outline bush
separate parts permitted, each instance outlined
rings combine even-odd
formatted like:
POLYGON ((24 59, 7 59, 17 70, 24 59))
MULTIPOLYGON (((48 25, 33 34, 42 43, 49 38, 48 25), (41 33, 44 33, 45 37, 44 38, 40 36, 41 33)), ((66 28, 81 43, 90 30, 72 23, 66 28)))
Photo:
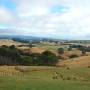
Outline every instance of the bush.
POLYGON ((74 54, 72 55, 70 55, 69 58, 73 58, 80 57, 78 55, 74 54))
POLYGON ((64 54, 64 49, 63 48, 59 48, 58 51, 59 54, 64 54))
POLYGON ((90 68, 90 64, 89 66, 86 67, 90 68))
POLYGON ((85 55, 86 54, 86 50, 82 50, 82 54, 85 55))
POLYGON ((71 77, 67 77, 66 80, 71 80, 72 78, 71 77))
POLYGON ((72 47, 70 46, 69 45, 68 51, 72 51, 72 47))

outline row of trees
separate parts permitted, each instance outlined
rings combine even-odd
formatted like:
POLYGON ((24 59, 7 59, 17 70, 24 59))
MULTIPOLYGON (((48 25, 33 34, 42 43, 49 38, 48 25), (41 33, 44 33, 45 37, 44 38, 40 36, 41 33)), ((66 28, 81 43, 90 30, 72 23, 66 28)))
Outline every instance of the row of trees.
POLYGON ((71 45, 69 48, 69 50, 72 50, 72 48, 75 48, 81 51, 83 53, 81 54, 86 54, 86 52, 90 52, 90 47, 88 47, 81 45, 71 45))
POLYGON ((40 54, 36 53, 28 54, 23 54, 23 52, 18 49, 13 45, 12 46, 8 46, 2 45, 4 46, 0 47, 0 65, 55 65, 58 61, 58 57, 53 53, 49 51, 44 51, 44 52, 40 54))
MULTIPOLYGON (((60 57, 56 56, 55 54, 50 51, 45 51, 42 53, 41 54, 37 53, 22 53, 24 52, 20 50, 15 47, 14 45, 8 46, 3 45, 3 46, 0 47, 0 65, 45 65, 43 66, 51 65, 49 66, 53 65, 57 65, 56 64, 58 61, 60 57)), ((75 46, 71 47, 71 45, 68 50, 69 50, 69 51, 73 49, 71 48, 77 48, 82 51, 82 54, 85 54, 90 48, 89 49, 79 46, 80 47, 77 46, 73 47, 75 46)), ((58 50, 58 54, 60 55, 64 54, 64 49, 63 48, 59 48, 58 50)), ((78 56, 72 55, 74 56, 70 56, 70 58, 76 57, 78 56)))

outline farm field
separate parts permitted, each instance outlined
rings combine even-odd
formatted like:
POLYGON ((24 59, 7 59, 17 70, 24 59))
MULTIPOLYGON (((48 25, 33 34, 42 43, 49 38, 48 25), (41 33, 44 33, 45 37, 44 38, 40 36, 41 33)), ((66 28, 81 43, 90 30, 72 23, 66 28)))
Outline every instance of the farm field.
POLYGON ((0 0, 0 90, 90 90, 90 0, 0 0))
POLYGON ((0 43, 1 47, 3 45, 11 46, 9 45, 15 45, 16 47, 17 48, 24 51, 35 53, 41 53, 45 51, 46 50, 48 50, 54 53, 58 56, 57 48, 64 48, 65 51, 63 55, 62 56, 66 58, 64 59, 60 59, 60 63, 59 61, 56 66, 8 66, 6 65, 0 66, 0 90, 90 90, 90 52, 86 52, 88 53, 84 56, 82 55, 81 51, 76 49, 71 51, 68 51, 68 45, 49 45, 36 44, 35 47, 30 48, 30 47, 23 43, 15 42, 11 40, 1 40, 0 43), (78 55, 78 57, 73 58, 69 58, 70 55, 78 55), (19 45, 24 45, 21 47, 19 47, 19 45), (24 46, 25 45, 27 46, 24 46))
POLYGON ((68 47, 68 45, 51 45, 45 44, 47 45, 40 44, 35 46, 39 47, 37 48, 42 48, 42 49, 55 51, 59 48, 64 48, 66 51, 68 47))
POLYGON ((79 67, 72 68, 68 68, 52 67, 47 67, 27 66, 29 67, 21 66, 16 67, 12 66, 1 66, 0 69, 0 90, 90 90, 90 68, 85 67, 79 68, 81 67, 77 68, 79 67), (1 70, 3 70, 3 73, 6 72, 6 75, 5 73, 3 77, 1 74, 1 70))

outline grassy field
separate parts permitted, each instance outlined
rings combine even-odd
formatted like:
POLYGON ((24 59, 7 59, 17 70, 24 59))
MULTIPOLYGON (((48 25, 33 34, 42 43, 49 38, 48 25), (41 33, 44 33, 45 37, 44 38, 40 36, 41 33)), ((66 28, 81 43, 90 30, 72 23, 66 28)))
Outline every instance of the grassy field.
POLYGON ((13 41, 13 40, 4 39, 0 39, 0 46, 5 45, 9 46, 12 45, 19 46, 17 45, 22 45, 22 43, 13 41))
POLYGON ((44 44, 46 45, 40 44, 35 46, 39 47, 37 48, 41 48, 45 50, 50 50, 57 51, 59 47, 60 48, 64 48, 66 51, 68 47, 68 45, 52 45, 44 44))
MULTIPOLYGON (((50 67, 18 67, 18 69, 17 69, 14 67, 10 67, 4 66, 6 67, 2 67, 4 68, 4 72, 10 73, 8 75, 0 76, 0 90, 90 90, 90 68, 66 68, 50 67), (24 69, 23 73, 22 71, 21 73, 21 69, 24 69), (13 74, 12 73, 12 72, 16 72, 13 74), (14 74, 17 73, 19 74, 14 74), (26 72, 25 70, 26 68, 26 72), (55 78, 56 77, 58 78, 55 78)), ((1 70, 3 68, 1 67, 0 67, 1 70)))
MULTIPOLYGON (((72 54, 76 54, 80 55, 80 57, 72 59, 68 59, 63 61, 59 63, 58 64, 62 66, 66 65, 64 66, 66 67, 49 67, 31 66, 26 67, 24 66, 0 66, 0 90, 90 90, 90 56, 81 56, 81 52, 76 50, 72 51, 67 51, 67 47, 69 46, 58 46, 42 45, 38 45, 30 50, 32 50, 32 52, 40 52, 40 53, 44 51, 45 50, 49 50, 54 51, 56 52, 59 47, 63 47, 66 50, 64 55, 67 56, 71 55, 72 54)), ((22 43, 18 43, 11 41, 2 41, 0 44, 1 45, 5 45, 3 44, 10 45, 16 45, 14 46, 22 45, 22 43)), ((21 47, 21 49, 30 49, 27 47, 21 47)), ((89 53, 88 55, 90 55, 89 53)))

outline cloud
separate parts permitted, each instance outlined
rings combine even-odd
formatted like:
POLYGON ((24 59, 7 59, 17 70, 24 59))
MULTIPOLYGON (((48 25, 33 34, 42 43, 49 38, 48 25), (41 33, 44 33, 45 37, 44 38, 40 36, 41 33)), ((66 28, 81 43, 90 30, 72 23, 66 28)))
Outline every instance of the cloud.
MULTIPOLYGON (((90 0, 47 0, 49 1, 45 0, 7 0, 8 2, 9 9, 6 4, 6 7, 3 1, 3 6, 0 6, 0 22, 2 25, 3 23, 6 30, 7 28, 6 33, 4 30, 3 33, 13 34, 11 32, 11 31, 16 34, 29 35, 44 36, 57 38, 76 39, 90 39, 90 37, 88 37, 90 34, 90 0), (13 6, 11 6, 11 1, 13 2, 13 6), (15 6, 15 8, 11 10, 10 8, 14 8, 12 7, 15 6)), ((0 27, 1 29, 3 28, 1 27, 0 27)))
POLYGON ((7 23, 12 22, 13 18, 14 19, 12 14, 9 12, 10 11, 5 8, 1 7, 0 10, 0 23, 7 23))

